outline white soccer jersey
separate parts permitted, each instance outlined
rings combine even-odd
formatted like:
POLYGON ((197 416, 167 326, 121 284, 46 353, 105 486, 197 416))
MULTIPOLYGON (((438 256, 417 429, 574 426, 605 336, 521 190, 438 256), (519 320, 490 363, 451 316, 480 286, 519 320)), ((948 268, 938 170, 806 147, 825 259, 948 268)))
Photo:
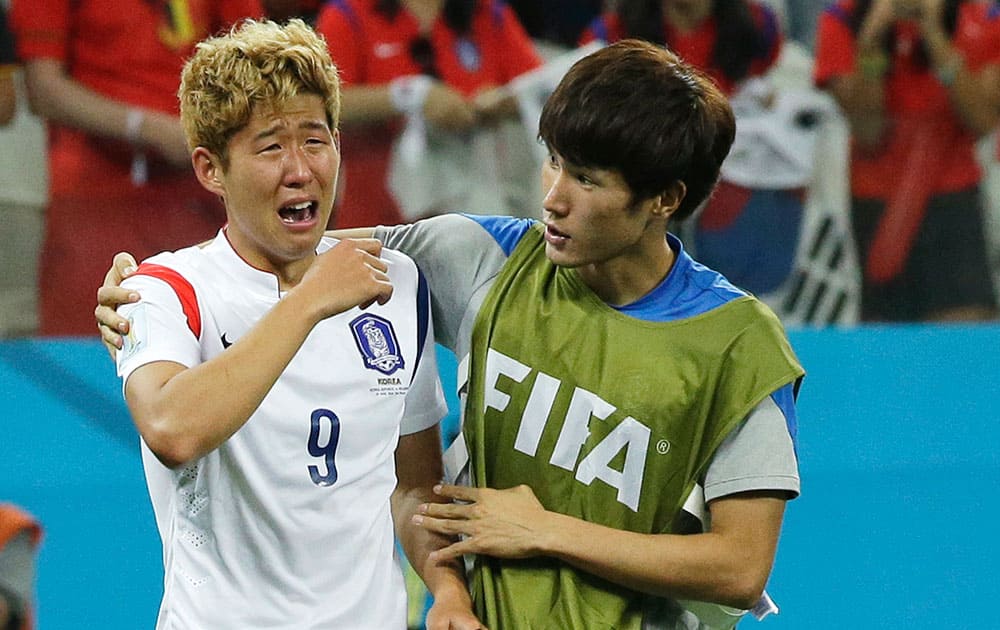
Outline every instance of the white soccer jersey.
MULTIPOLYGON (((164 550, 164 592, 157 629, 285 628, 292 629, 401 629, 406 627, 405 587, 396 558, 389 500, 396 483, 393 457, 399 435, 431 427, 447 412, 438 377, 426 289, 412 260, 395 251, 383 250, 395 292, 387 304, 352 310, 319 322, 249 421, 218 449, 175 471, 167 468, 142 444, 147 481, 164 550)), ((134 369, 154 361, 172 361, 190 367, 211 359, 248 331, 280 298, 276 276, 251 267, 234 252, 222 231, 211 244, 153 256, 123 285, 141 292, 142 302, 120 308, 133 327, 118 360, 123 385, 134 369)), ((324 238, 317 251, 328 250, 337 241, 324 238)))

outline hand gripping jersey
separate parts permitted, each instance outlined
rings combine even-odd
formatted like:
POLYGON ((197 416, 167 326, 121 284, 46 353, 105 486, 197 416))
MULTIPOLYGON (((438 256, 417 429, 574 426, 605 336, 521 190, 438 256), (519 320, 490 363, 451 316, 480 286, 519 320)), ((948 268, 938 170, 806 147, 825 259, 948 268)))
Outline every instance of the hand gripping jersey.
MULTIPOLYGON (((469 391, 464 426, 474 485, 503 489, 523 483, 530 485, 545 508, 614 528, 644 533, 671 533, 675 517, 720 444, 751 410, 776 390, 799 379, 803 373, 774 315, 750 295, 735 299, 697 316, 668 322, 639 321, 610 308, 586 287, 575 270, 556 267, 546 259, 541 229, 537 225, 525 234, 493 284, 473 328, 469 391), (542 336, 524 331, 546 331, 542 336)), ((471 585, 478 615, 487 626, 530 630, 576 628, 624 630, 655 627, 655 620, 671 602, 619 587, 548 557, 511 561, 478 556, 471 585)))
MULTIPOLYGON (((174 471, 163 466, 144 444, 142 448, 148 485, 164 550, 165 582, 157 628, 405 629, 406 607, 403 577, 394 556, 394 536, 388 500, 395 486, 394 453, 399 435, 432 427, 446 412, 438 378, 426 289, 413 261, 395 251, 382 250, 395 290, 391 301, 362 310, 356 308, 319 322, 247 424, 216 450, 174 471)), ((221 233, 211 244, 158 255, 146 261, 123 285, 141 292, 142 302, 121 308, 134 327, 119 358, 119 372, 124 381, 134 369, 153 361, 173 361, 189 367, 212 359, 245 334, 281 297, 275 276, 247 266, 221 233)), ((317 252, 328 250, 336 241, 324 238, 317 252)))

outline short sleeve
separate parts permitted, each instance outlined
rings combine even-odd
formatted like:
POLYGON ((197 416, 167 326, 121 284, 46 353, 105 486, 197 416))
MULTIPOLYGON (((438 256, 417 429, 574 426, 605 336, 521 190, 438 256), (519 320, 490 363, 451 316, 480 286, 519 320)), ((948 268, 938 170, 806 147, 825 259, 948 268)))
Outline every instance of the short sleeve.
POLYGON ((18 0, 12 3, 10 10, 10 25, 17 44, 17 55, 24 61, 40 58, 50 58, 66 61, 70 24, 70 0, 18 0))
POLYGON ((407 225, 376 228, 375 236, 388 247, 401 251, 413 259, 426 278, 431 295, 433 320, 439 342, 454 351, 462 320, 479 290, 494 278, 507 258, 501 247, 488 231, 469 217, 449 213, 407 225))
POLYGON ((423 340, 418 340, 421 344, 419 359, 413 380, 406 395, 404 416, 401 425, 400 432, 404 435, 418 432, 437 424, 448 412, 437 366, 433 324, 430 317, 429 306, 429 298, 426 283, 421 281, 418 288, 417 313, 418 320, 426 323, 426 327, 418 326, 418 329, 424 328, 425 332, 423 340))
POLYGON ((780 408, 772 396, 760 403, 737 428, 733 430, 717 450, 707 469, 704 480, 705 501, 709 501, 740 492, 764 490, 787 492, 791 499, 800 493, 800 482, 797 459, 792 438, 788 428, 787 412, 780 408))
POLYGON ((124 280, 122 286, 139 292, 142 298, 139 302, 120 306, 118 312, 129 321, 130 330, 124 341, 123 349, 117 353, 118 376, 122 379, 123 391, 128 378, 138 367, 157 361, 167 361, 177 363, 190 368, 201 362, 200 342, 190 328, 180 298, 166 281, 147 276, 137 275, 124 280))

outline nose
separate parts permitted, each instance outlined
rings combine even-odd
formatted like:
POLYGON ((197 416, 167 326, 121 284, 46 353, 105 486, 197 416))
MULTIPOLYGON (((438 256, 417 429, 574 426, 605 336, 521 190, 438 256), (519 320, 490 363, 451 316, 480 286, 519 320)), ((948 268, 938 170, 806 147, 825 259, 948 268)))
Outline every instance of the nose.
POLYGON ((286 154, 285 165, 285 184, 292 187, 299 187, 311 181, 313 174, 308 157, 302 147, 295 147, 286 154))
POLYGON ((565 173, 562 172, 554 173, 549 172, 547 176, 543 176, 543 186, 545 193, 542 203, 543 209, 547 212, 554 214, 565 214, 569 208, 569 201, 568 190, 565 173))

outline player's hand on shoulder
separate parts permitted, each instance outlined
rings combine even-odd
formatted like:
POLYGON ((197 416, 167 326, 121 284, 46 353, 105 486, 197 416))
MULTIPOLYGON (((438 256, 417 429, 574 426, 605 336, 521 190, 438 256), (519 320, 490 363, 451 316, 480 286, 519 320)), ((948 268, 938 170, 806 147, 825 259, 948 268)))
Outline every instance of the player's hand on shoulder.
POLYGON ((316 307, 321 318, 329 317, 356 307, 365 308, 375 303, 384 304, 392 297, 393 288, 388 273, 388 264, 380 257, 382 246, 377 239, 344 239, 329 250, 318 256, 294 291, 307 295, 310 302, 316 307))
POLYGON ((95 310, 95 316, 104 345, 113 359, 117 350, 122 347, 122 335, 128 334, 128 321, 116 313, 117 307, 123 304, 139 301, 139 295, 135 292, 120 286, 122 281, 134 273, 137 268, 137 264, 134 257, 126 252, 120 252, 114 256, 111 268, 107 272, 102 286, 98 288, 97 295, 98 304, 95 310))

